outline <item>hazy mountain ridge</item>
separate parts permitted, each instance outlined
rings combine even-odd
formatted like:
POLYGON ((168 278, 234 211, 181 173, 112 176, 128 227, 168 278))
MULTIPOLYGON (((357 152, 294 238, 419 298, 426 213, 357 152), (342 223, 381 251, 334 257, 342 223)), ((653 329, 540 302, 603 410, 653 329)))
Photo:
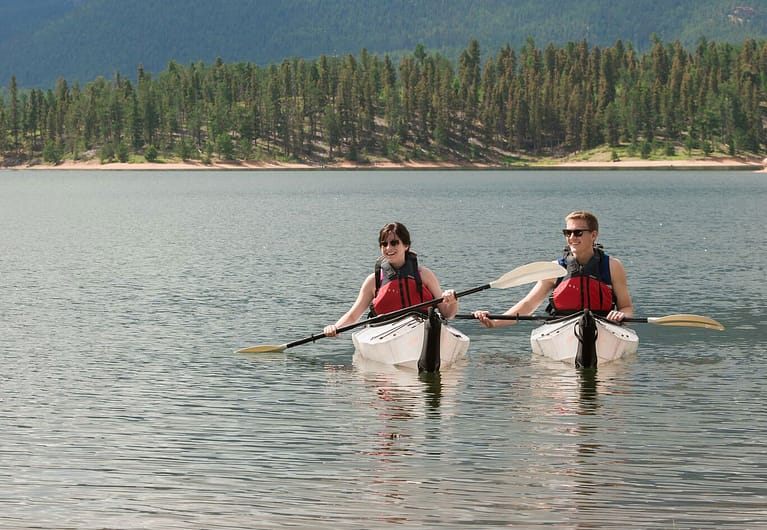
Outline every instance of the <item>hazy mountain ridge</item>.
POLYGON ((484 53, 493 54, 505 44, 518 48, 530 36, 538 45, 559 44, 585 39, 592 45, 610 46, 620 39, 639 49, 648 49, 653 33, 665 41, 679 40, 686 46, 693 46, 702 36, 711 41, 742 42, 746 37, 763 38, 767 35, 767 0, 745 0, 742 4, 727 0, 679 0, 664 6, 655 0, 573 0, 564 3, 551 0, 377 0, 229 0, 220 4, 206 0, 137 0, 129 3, 116 0, 38 0, 31 2, 11 0, 0 8, 0 86, 7 86, 11 75, 15 75, 20 87, 52 87, 58 77, 83 83, 100 76, 111 78, 116 71, 133 78, 139 63, 149 72, 162 71, 170 60, 185 64, 198 61, 211 62, 218 56, 226 62, 278 63, 291 56, 315 58, 321 55, 357 54, 363 48, 375 54, 410 52, 420 43, 453 59, 473 37, 479 41, 484 53))

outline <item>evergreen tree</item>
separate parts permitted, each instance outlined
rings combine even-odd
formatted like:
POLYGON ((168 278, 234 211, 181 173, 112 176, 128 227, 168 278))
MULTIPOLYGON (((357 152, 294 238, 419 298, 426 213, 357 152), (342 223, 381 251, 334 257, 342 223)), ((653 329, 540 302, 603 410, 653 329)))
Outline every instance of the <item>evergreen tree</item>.
POLYGON ((8 116, 9 131, 11 135, 13 149, 18 153, 21 146, 20 141, 21 128, 20 121, 20 105, 18 89, 16 77, 12 75, 10 83, 10 102, 8 116))

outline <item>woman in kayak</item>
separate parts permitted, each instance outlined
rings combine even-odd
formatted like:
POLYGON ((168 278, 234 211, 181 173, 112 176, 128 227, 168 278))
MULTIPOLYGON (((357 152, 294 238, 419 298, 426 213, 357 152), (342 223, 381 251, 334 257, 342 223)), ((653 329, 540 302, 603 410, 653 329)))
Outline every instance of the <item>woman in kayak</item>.
MULTIPOLYGON (((540 280, 524 298, 504 313, 508 315, 531 315, 549 296, 549 312, 554 315, 564 315, 574 313, 586 308, 617 323, 634 314, 633 306, 627 283, 625 269, 619 260, 604 253, 600 246, 596 244, 599 229, 598 220, 594 214, 584 211, 575 211, 565 217, 566 228, 562 231, 568 243, 563 255, 557 262, 569 271, 564 278, 540 280)), ((474 311, 474 315, 483 326, 490 328, 515 324, 516 320, 494 320, 487 317, 489 311, 474 311)))
POLYGON ((458 301, 453 290, 441 291, 438 279, 430 269, 418 265, 416 254, 410 250, 410 234, 403 224, 396 222, 385 225, 380 231, 378 239, 382 255, 377 259, 374 272, 368 276, 363 282, 356 300, 350 309, 334 324, 324 327, 324 334, 329 337, 336 336, 338 328, 358 321, 365 311, 370 309, 371 317, 402 309, 438 298, 444 299, 437 306, 442 316, 448 319, 452 318, 458 312, 458 301))

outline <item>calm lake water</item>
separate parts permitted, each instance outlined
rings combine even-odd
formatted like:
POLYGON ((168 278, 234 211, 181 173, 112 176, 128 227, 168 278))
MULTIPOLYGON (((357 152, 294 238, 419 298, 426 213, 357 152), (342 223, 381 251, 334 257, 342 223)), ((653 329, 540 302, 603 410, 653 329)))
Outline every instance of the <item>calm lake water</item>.
MULTIPOLYGON (((767 409, 763 388, 767 366, 765 212, 767 175, 743 171, 360 171, 150 172, 0 171, 0 480, 0 528, 206 528, 590 528, 757 528, 767 526, 767 409), (435 270, 444 288, 463 290, 482 285, 525 263, 557 258, 563 246, 563 216, 582 207, 600 215, 600 243, 625 263, 638 317, 692 312, 721 320, 727 331, 635 324, 642 341, 637 355, 588 374, 531 355, 528 323, 488 331, 469 320, 455 324, 473 339, 463 364, 432 378, 354 364, 350 335, 322 340, 274 354, 240 355, 233 350, 256 344, 283 344, 318 332, 348 309, 378 253, 376 234, 384 223, 398 219, 409 227, 422 264, 435 270)), ((527 287, 484 291, 461 298, 462 313, 476 309, 505 310, 528 291, 527 287)))

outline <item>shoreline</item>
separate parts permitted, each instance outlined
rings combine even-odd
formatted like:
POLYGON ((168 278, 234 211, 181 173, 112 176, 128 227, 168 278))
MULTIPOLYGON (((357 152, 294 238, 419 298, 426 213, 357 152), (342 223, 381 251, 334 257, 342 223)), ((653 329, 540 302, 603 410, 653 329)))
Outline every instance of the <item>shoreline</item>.
POLYGON ((318 164, 272 161, 215 161, 209 164, 191 160, 187 161, 122 163, 118 162, 102 164, 98 160, 76 161, 65 161, 56 165, 39 163, 26 165, 0 167, 0 169, 12 171, 39 170, 99 170, 103 171, 146 170, 297 170, 380 170, 415 169, 460 170, 485 169, 489 170, 542 169, 706 169, 767 171, 767 160, 745 159, 731 157, 675 160, 645 160, 639 159, 612 161, 564 161, 531 165, 503 166, 486 163, 454 163, 450 162, 408 161, 399 162, 383 161, 359 164, 346 161, 329 164, 318 164))

